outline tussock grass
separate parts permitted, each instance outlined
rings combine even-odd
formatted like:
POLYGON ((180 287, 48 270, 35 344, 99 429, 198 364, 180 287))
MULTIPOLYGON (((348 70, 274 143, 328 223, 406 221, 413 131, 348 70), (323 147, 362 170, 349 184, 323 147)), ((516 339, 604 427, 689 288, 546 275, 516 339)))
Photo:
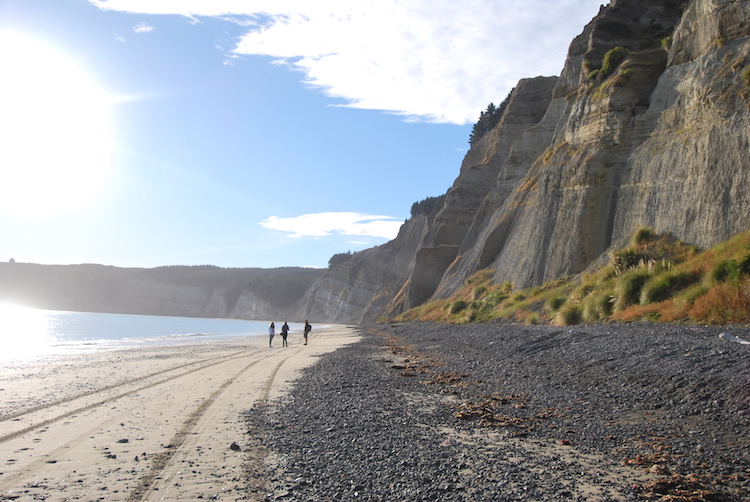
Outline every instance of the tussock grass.
POLYGON ((651 273, 644 268, 637 268, 619 276, 615 284, 615 310, 621 311, 634 304, 639 304, 642 290, 647 281, 651 278, 651 273))
POLYGON ((708 250, 701 252, 696 246, 684 243, 669 235, 659 235, 650 228, 643 228, 635 232, 628 247, 610 252, 607 265, 573 278, 565 277, 539 287, 516 291, 510 282, 494 284, 495 270, 483 270, 466 280, 464 286, 453 298, 424 305, 405 313, 396 319, 454 323, 473 322, 490 322, 499 318, 529 324, 545 323, 561 325, 609 322, 692 322, 714 324, 750 322, 750 230, 708 250))
POLYGON ((575 304, 567 304, 555 315, 554 322, 555 325, 563 326, 567 326, 581 323, 582 319, 582 314, 580 306, 575 304))

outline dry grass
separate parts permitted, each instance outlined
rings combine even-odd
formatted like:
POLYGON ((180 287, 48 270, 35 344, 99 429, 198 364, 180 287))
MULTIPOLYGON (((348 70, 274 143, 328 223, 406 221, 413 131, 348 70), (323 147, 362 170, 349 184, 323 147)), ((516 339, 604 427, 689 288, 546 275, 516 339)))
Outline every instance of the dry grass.
POLYGON ((397 320, 454 323, 487 322, 500 318, 528 324, 546 323, 564 325, 581 323, 646 321, 651 322, 692 322, 705 324, 750 323, 750 231, 745 232, 711 249, 702 252, 695 246, 681 242, 670 235, 658 235, 651 229, 640 229, 634 235, 629 247, 610 253, 610 262, 598 270, 573 278, 562 278, 540 287, 514 291, 511 283, 493 284, 495 270, 485 270, 475 273, 452 298, 422 305, 400 316, 397 320), (455 305, 466 305, 466 309, 450 309, 455 305))

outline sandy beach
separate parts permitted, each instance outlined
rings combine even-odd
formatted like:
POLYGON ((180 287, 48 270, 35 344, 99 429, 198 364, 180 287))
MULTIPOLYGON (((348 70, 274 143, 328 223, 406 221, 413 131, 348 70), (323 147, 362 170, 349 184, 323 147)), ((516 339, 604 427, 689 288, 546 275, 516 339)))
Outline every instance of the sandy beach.
POLYGON ((0 369, 0 500, 97 500, 122 501, 218 499, 233 500, 247 497, 246 468, 264 462, 247 446, 248 434, 241 413, 256 404, 283 395, 302 369, 315 363, 320 356, 358 340, 357 330, 349 327, 337 326, 314 331, 306 347, 300 335, 290 335, 289 348, 281 348, 281 337, 277 336, 272 350, 265 336, 222 342, 103 352, 72 357, 54 356, 34 362, 4 364, 0 369))

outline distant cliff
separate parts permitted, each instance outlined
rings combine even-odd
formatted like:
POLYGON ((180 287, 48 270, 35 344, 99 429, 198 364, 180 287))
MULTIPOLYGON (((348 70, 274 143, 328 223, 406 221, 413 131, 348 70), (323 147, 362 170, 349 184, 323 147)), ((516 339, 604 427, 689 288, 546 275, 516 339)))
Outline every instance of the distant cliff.
POLYGON ((258 269, 226 269, 209 266, 188 267, 120 268, 98 265, 43 265, 19 263, 0 263, 0 301, 12 302, 43 309, 95 312, 266 320, 302 320, 304 315, 301 302, 305 292, 320 274, 319 270, 296 268, 258 269))
POLYGON ((750 227, 750 12, 750 2, 733 0, 693 0, 686 4, 669 0, 614 0, 597 15, 572 42, 561 76, 524 79, 517 85, 498 125, 469 150, 440 210, 435 215, 420 215, 407 221, 394 241, 359 253, 320 276, 305 296, 306 314, 340 322, 357 322, 399 313, 426 300, 449 297, 477 270, 493 269, 496 282, 512 281, 517 288, 541 284, 558 277, 579 273, 611 247, 621 245, 636 229, 647 226, 706 248, 750 227))

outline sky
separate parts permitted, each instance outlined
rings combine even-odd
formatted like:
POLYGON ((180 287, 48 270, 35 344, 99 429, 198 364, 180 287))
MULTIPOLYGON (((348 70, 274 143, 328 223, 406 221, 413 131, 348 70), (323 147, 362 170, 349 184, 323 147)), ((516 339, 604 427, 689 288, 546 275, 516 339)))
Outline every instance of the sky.
POLYGON ((490 102, 500 103, 521 77, 560 75, 570 42, 598 12, 601 0, 109 0, 0 0, 0 261, 52 264, 96 263, 121 267, 154 267, 166 265, 212 265, 231 268, 326 267, 331 255, 378 246, 394 238, 415 202, 445 193, 458 175, 473 124, 490 102))

